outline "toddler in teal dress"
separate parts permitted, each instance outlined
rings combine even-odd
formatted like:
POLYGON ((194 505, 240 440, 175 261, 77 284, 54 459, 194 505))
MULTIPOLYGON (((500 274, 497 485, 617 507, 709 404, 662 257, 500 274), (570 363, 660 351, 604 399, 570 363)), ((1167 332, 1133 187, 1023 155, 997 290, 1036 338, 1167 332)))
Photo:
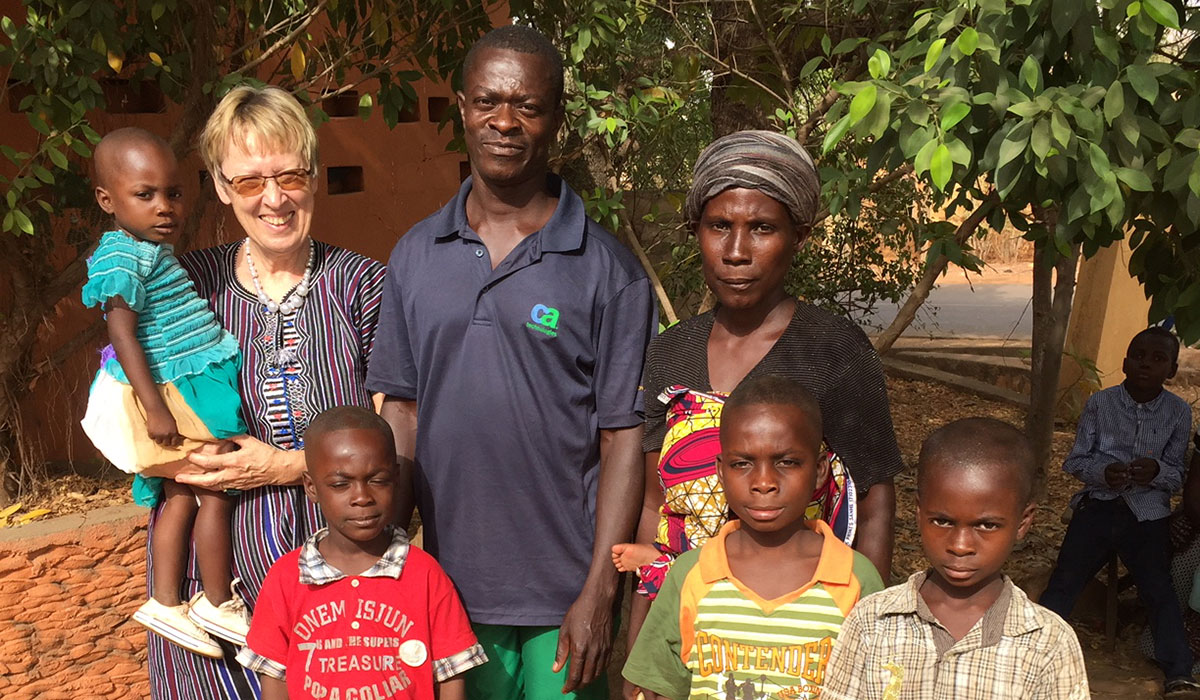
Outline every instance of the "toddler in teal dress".
POLYGON ((84 305, 103 307, 115 356, 106 356, 92 385, 83 428, 96 447, 118 468, 136 475, 135 494, 143 505, 154 505, 160 493, 163 498, 150 546, 154 586, 151 596, 134 614, 134 619, 170 641, 206 657, 221 658, 224 653, 212 636, 243 645, 250 617, 232 579, 230 519, 236 496, 177 483, 171 479, 186 462, 187 454, 200 448, 218 449, 221 440, 246 433, 237 386, 241 357, 237 340, 223 329, 173 254, 169 240, 180 227, 183 208, 176 159, 164 141, 143 129, 123 128, 106 135, 95 151, 96 200, 105 212, 114 216, 114 230, 106 232, 88 263, 88 280, 82 291, 84 305), (203 590, 187 602, 180 597, 192 537, 203 544, 195 549, 203 590))

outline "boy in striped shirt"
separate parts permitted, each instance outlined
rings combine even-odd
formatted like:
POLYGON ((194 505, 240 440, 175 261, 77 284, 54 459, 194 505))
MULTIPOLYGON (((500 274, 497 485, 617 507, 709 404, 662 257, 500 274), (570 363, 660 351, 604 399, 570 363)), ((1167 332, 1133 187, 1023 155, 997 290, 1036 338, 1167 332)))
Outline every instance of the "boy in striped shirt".
POLYGON ((737 516, 701 548, 682 555, 673 566, 648 615, 624 667, 623 676, 642 689, 647 699, 720 698, 731 700, 770 698, 815 700, 820 698, 826 665, 843 620, 861 596, 882 589, 882 581, 871 563, 839 540, 824 523, 803 519, 814 488, 829 477, 829 463, 821 450, 822 426, 819 404, 799 384, 783 378, 767 376, 744 381, 724 405, 718 471, 730 509, 737 516))

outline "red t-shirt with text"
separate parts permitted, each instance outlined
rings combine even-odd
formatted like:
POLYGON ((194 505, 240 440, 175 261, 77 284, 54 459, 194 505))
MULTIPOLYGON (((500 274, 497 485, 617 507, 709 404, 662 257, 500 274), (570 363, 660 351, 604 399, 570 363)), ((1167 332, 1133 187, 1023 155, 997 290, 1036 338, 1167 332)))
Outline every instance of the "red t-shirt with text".
POLYGON ((409 551, 399 578, 348 576, 328 584, 308 585, 299 583, 299 548, 285 555, 271 567, 257 602, 246 644, 250 651, 284 666, 290 698, 318 698, 322 700, 383 700, 391 698, 435 700, 433 661, 448 658, 474 647, 477 641, 458 596, 450 580, 430 555, 414 546, 409 551))

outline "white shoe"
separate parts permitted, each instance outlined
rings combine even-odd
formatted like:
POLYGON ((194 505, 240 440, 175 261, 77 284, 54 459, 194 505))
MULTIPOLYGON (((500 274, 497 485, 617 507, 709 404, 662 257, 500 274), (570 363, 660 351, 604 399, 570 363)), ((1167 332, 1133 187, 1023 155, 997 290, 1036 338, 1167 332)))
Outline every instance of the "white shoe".
POLYGON ((234 579, 231 588, 232 598, 218 606, 213 605, 202 592, 197 593, 190 601, 187 613, 188 619, 210 634, 240 646, 244 646, 249 627, 251 617, 243 600, 234 589, 241 579, 234 579))
POLYGON ((133 615, 134 620, 168 641, 193 652, 210 658, 219 659, 223 658, 224 654, 220 646, 202 629, 189 620, 187 613, 188 606, 184 604, 172 607, 164 605, 152 598, 142 605, 133 615))

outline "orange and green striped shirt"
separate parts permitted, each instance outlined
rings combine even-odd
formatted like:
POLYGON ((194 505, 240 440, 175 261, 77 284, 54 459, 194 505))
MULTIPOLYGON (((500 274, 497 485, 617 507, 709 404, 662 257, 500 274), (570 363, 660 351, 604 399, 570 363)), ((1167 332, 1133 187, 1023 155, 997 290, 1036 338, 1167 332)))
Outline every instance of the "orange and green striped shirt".
POLYGON ((635 685, 676 700, 687 698, 819 700, 826 665, 843 620, 860 597, 884 588, 872 563, 840 541, 822 521, 809 521, 805 524, 824 538, 821 556, 812 580, 776 599, 764 600, 731 575, 724 540, 742 524, 733 520, 702 547, 678 557, 650 611, 622 673, 635 685))

